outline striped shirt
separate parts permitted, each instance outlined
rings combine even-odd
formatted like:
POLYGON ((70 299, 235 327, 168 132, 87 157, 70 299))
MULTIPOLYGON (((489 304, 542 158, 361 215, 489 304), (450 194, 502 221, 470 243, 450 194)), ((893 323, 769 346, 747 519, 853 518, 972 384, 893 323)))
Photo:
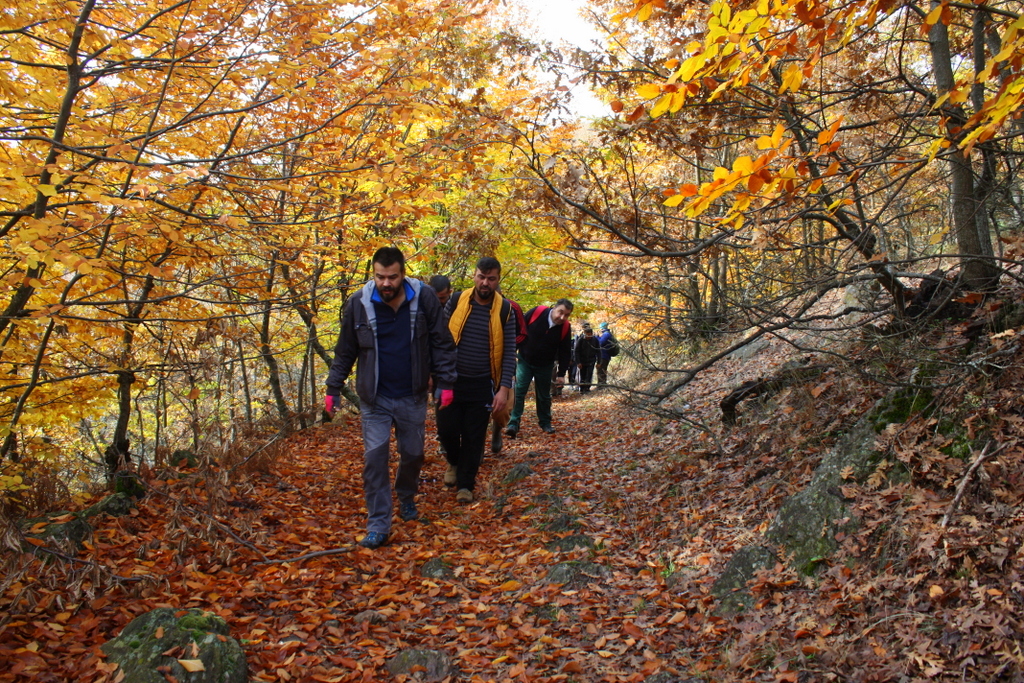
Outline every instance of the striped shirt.
MULTIPOLYGON (((493 301, 483 306, 471 298, 470 310, 457 347, 457 374, 460 379, 482 379, 491 377, 490 352, 490 314, 493 301)), ((515 349, 516 324, 514 315, 511 311, 503 326, 503 344, 501 386, 511 387, 514 381, 516 360, 515 349)), ((449 316, 454 309, 451 305, 457 300, 453 296, 447 307, 449 316)), ((461 293, 460 296, 472 296, 471 289, 461 293)))

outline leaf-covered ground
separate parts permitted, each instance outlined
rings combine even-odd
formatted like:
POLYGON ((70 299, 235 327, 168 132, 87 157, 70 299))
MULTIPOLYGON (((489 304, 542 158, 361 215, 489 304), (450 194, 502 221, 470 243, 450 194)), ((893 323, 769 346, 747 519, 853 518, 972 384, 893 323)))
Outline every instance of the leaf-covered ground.
MULTIPOLYGON (((752 586, 756 607, 740 616, 718 616, 710 587, 734 551, 760 537, 783 499, 806 484, 824 449, 870 405, 872 397, 837 375, 744 411, 738 428, 702 430, 632 411, 611 390, 555 399, 556 435, 542 434, 527 413, 522 433, 497 457, 486 455, 474 504, 462 506, 441 480, 446 466, 430 436, 420 498, 421 521, 395 523, 391 544, 374 552, 353 546, 364 528, 361 494, 361 445, 356 415, 296 434, 259 470, 231 476, 220 470, 151 478, 151 491, 132 516, 95 518, 97 530, 76 564, 36 562, 0 595, 0 681, 117 680, 97 648, 135 616, 159 606, 198 607, 223 615, 246 651, 253 680, 342 681, 389 679, 386 663, 404 648, 430 648, 448 653, 465 681, 824 680, 1021 680, 1021 541, 1021 449, 1012 430, 1022 372, 1019 363, 990 389, 991 404, 1007 408, 994 436, 1006 443, 990 493, 963 504, 966 517, 943 532, 938 524, 968 463, 940 454, 934 424, 882 435, 895 459, 924 470, 903 483, 878 482, 845 490, 863 523, 844 539, 842 553, 806 578, 781 565, 762 573, 752 586), (450 572, 439 579, 420 572, 430 560, 450 572), (385 618, 366 620, 368 610, 385 618)), ((726 374, 691 387, 692 414, 712 426, 726 374)))

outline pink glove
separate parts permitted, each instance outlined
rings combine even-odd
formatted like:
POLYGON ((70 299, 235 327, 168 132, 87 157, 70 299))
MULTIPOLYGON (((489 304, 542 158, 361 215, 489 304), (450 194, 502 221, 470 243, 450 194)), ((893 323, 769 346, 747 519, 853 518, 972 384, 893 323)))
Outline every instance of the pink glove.
POLYGON ((452 403, 454 398, 454 391, 451 389, 443 389, 441 392, 441 407, 446 407, 452 403))
POLYGON ((335 398, 330 395, 326 395, 324 402, 325 411, 329 414, 333 415, 336 407, 335 402, 335 398))

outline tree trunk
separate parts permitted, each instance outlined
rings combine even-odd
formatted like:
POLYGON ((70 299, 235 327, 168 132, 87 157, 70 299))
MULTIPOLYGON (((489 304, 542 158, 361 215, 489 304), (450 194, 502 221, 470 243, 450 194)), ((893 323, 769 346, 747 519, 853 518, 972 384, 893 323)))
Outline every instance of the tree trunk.
POLYGON ((245 414, 247 423, 253 423, 252 404, 252 400, 244 351, 240 338, 236 343, 238 352, 244 399, 245 403, 245 414))
MULTIPOLYGON (((969 157, 959 147, 950 149, 947 159, 949 163, 953 225, 959 251, 964 282, 969 290, 988 290, 995 286, 999 272, 991 258, 984 258, 992 253, 991 239, 986 231, 983 236, 979 230, 978 217, 983 207, 978 204, 975 192, 973 171, 969 157)), ((948 28, 940 19, 931 27, 929 33, 929 43, 938 97, 943 96, 955 87, 948 28)), ((961 108, 947 105, 943 112, 950 138, 954 139, 953 130, 961 127, 967 118, 961 108)), ((938 2, 932 1, 932 8, 940 6, 938 2)))
POLYGON ((272 307, 272 298, 278 253, 274 252, 271 258, 271 263, 268 276, 267 291, 267 298, 263 305, 264 309, 260 331, 260 352, 268 369, 268 379, 280 419, 287 425, 289 418, 289 414, 281 383, 279 366, 270 346, 270 327, 272 307))

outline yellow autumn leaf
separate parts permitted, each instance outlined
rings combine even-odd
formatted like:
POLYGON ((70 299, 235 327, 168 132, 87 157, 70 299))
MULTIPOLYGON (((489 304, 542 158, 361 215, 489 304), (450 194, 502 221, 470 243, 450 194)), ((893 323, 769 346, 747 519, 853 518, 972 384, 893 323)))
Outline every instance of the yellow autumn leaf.
POLYGON ((57 191, 56 186, 51 184, 40 184, 36 186, 37 191, 41 194, 48 197, 52 197, 56 195, 57 191))
POLYGON ((672 101, 672 93, 667 93, 662 96, 651 110, 649 115, 653 118, 657 118, 668 111, 672 101))
POLYGON ((748 174, 752 172, 753 168, 753 161, 751 157, 747 156, 743 156, 736 159, 733 164, 733 171, 742 174, 748 174))
POLYGON ((803 70, 799 64, 794 63, 789 65, 784 74, 782 84, 779 90, 780 94, 789 91, 796 92, 801 86, 803 78, 803 70))
POLYGON ((675 207, 682 203, 684 196, 681 194, 676 194, 666 199, 663 203, 664 206, 671 207, 675 207))
POLYGON ((645 99, 652 99, 660 95, 662 90, 661 86, 657 84, 645 84, 637 87, 636 90, 639 96, 645 99))
POLYGON ((177 659, 177 662, 188 672, 201 672, 206 670, 202 660, 196 659, 177 659))

